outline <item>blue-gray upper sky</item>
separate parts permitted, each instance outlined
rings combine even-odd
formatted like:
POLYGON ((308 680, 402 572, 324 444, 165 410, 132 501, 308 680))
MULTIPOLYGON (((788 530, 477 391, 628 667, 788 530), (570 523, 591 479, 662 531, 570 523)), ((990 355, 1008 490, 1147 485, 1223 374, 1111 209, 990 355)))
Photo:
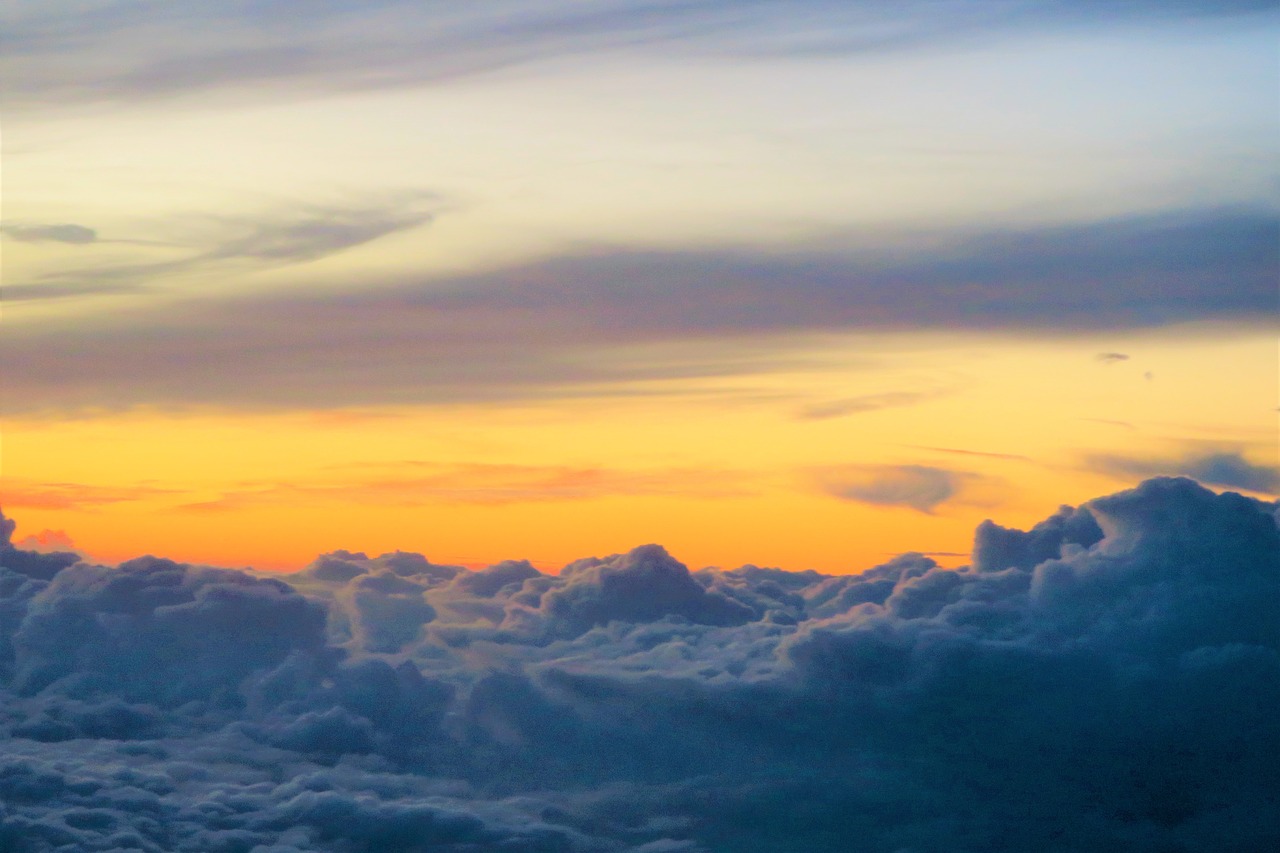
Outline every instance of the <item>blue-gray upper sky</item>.
POLYGON ((764 341, 820 332, 954 330, 1076 334, 1210 322, 1256 326, 1275 319, 1278 256, 1275 2, 799 2, 506 0, 481 4, 382 2, 11 2, 3 14, 6 192, 5 360, 19 371, 17 408, 292 399, 309 404, 400 402, 527 392, 542 385, 717 372, 705 362, 610 366, 615 347, 678 341, 764 341), (406 358, 438 364, 429 377, 404 378, 406 358), (335 383, 331 360, 351 366, 335 383), (238 378, 253 363, 257 387, 238 378))

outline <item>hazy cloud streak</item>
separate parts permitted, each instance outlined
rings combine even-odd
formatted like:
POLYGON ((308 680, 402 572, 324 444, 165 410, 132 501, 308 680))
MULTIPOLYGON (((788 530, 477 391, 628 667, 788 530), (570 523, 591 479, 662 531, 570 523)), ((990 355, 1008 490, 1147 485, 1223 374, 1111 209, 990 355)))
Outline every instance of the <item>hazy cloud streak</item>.
POLYGON ((231 90, 244 97, 412 86, 449 80, 538 61, 645 46, 703 54, 853 54, 891 50, 1069 26, 1088 27, 1127 21, 1192 19, 1274 11, 1266 2, 1113 3, 927 2, 846 4, 817 0, 782 5, 754 0, 617 0, 587 4, 550 0, 505 0, 479 4, 412 4, 389 0, 336 0, 303 6, 290 2, 221 5, 182 0, 170 3, 16 4, 0 21, 0 47, 8 58, 4 76, 7 102, 20 106, 71 101, 124 101, 231 90))
MULTIPOLYGON (((556 258, 485 274, 342 290, 328 289, 189 300, 126 315, 12 325, 0 342, 0 360, 13 382, 4 404, 10 412, 128 407, 142 404, 335 407, 593 393, 625 381, 729 374, 761 369, 809 334, 933 329, 1067 334, 1149 327, 1204 319, 1267 325, 1275 321, 1280 226, 1272 213, 1214 209, 1026 231, 956 236, 949 245, 903 257, 822 249, 784 255, 737 249, 656 253, 621 249, 556 258)), ((347 246, 353 233, 289 227, 271 237, 255 232, 220 255, 311 257, 319 244, 347 246)))
POLYGON ((1093 469, 1124 478, 1139 479, 1161 475, 1190 477, 1208 485, 1272 494, 1280 494, 1280 468, 1274 465, 1257 464, 1248 460, 1239 451, 1191 451, 1182 456, 1169 458, 1141 458, 1102 454, 1090 456, 1087 463, 1093 469))

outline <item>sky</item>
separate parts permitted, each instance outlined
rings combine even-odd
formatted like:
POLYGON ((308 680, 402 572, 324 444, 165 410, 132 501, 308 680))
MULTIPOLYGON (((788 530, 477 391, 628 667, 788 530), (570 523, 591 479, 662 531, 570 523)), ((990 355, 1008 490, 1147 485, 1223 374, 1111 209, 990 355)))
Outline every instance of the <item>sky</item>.
POLYGON ((1280 473, 1277 285, 1280 280, 1280 6, 1242 0, 484 0, 11 0, 0 12, 0 252, 0 850, 172 853, 1026 853, 1280 850, 1280 473))
POLYGON ((519 557, 544 570, 656 541, 691 567, 757 565, 850 574, 914 549, 950 566, 969 560, 973 528, 985 518, 1026 527, 1056 510, 1162 474, 1265 498, 1277 495, 1279 164, 1275 3, 1265 2, 753 2, 749 0, 504 0, 486 3, 18 1, 0 16, 3 149, 0 507, 22 521, 26 548, 69 547, 108 563, 152 553, 192 562, 291 571, 332 550, 421 552, 440 562, 476 566, 519 557))

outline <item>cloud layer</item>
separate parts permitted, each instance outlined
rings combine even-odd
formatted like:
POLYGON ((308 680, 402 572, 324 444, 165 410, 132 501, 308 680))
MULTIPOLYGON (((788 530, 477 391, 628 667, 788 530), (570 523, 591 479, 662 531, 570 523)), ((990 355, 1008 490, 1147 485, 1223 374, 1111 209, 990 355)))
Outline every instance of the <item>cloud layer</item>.
POLYGON ((1055 29, 1165 20, 1193 20, 1272 12, 1274 5, 1263 0, 1164 3, 1145 0, 1121 4, 1089 2, 954 2, 836 3, 829 0, 804 0, 784 6, 750 0, 609 0, 588 4, 557 0, 497 0, 484 4, 412 4, 394 0, 333 0, 303 5, 291 0, 213 5, 186 0, 164 3, 95 1, 86 3, 15 4, 3 17, 7 101, 17 106, 72 101, 120 102, 231 91, 243 97, 392 88, 436 83, 554 59, 641 48, 708 55, 840 55, 873 53, 1055 29))
POLYGON ((408 553, 323 555, 301 573, 282 578, 142 558, 110 568, 12 546, 13 523, 0 523, 0 724, 8 735, 0 766, 0 847, 8 850, 285 851, 849 851, 1268 849, 1279 842, 1280 732, 1280 536, 1276 505, 1206 490, 1187 480, 1161 479, 1054 515, 1025 533, 986 522, 976 532, 972 566, 945 570, 921 554, 907 554, 855 577, 759 568, 691 571, 657 546, 575 562, 553 577, 517 560, 473 572, 408 553))
MULTIPOLYGON (((166 302, 134 311, 24 323, 0 338, 0 357, 12 382, 3 404, 10 413, 162 406, 330 407, 565 395, 620 382, 736 373, 775 365, 787 348, 810 334, 915 330, 1001 331, 1067 334, 1152 327, 1195 321, 1270 323, 1276 317, 1280 227, 1274 211, 1215 208, 1020 231, 955 234, 910 253, 832 245, 784 255, 748 249, 667 252, 616 250, 564 256, 476 275, 339 289, 331 287, 166 302)), ((299 260, 425 220, 379 218, 375 225, 311 220, 256 231, 214 254, 260 261, 299 260)), ((903 399, 851 400, 854 409, 905 403, 903 399)), ((126 283, 119 270, 107 270, 108 284, 126 283)))

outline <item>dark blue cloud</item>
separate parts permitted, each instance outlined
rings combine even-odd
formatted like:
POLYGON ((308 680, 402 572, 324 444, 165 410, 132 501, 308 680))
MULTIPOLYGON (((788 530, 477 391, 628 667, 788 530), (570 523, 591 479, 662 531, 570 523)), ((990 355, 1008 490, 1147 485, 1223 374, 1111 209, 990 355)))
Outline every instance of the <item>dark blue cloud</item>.
POLYGON ((973 566, 947 570, 921 554, 906 554, 859 575, 837 576, 754 567, 691 572, 656 546, 574 564, 555 577, 513 561, 474 574, 407 555, 334 554, 286 581, 147 558, 114 568, 52 562, 6 545, 0 558, 0 713, 0 849, 21 853, 58 850, 231 851, 709 851, 1096 850, 1264 850, 1279 844, 1280 662, 1280 507, 1231 493, 1215 494, 1186 479, 1159 479, 1054 515, 1025 533, 986 523, 977 531, 973 566), (352 627, 367 615, 380 623, 370 631, 352 627))

